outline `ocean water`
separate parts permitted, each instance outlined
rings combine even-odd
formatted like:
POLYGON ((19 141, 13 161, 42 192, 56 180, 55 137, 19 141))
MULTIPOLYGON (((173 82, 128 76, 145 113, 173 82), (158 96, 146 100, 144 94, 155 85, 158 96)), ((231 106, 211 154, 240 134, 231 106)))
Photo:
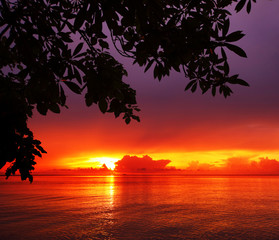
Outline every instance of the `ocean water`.
POLYGON ((21 182, 18 177, 11 177, 8 181, 1 177, 0 182, 0 240, 7 240, 11 239, 20 240, 27 240, 106 239, 199 239, 279 239, 279 177, 195 177, 173 176, 130 176, 78 177, 64 176, 56 177, 36 176, 33 183, 21 182))

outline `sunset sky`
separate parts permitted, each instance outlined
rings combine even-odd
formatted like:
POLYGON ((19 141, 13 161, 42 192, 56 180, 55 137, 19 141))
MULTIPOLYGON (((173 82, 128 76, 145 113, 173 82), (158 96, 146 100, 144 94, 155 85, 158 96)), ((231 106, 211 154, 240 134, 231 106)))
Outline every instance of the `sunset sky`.
POLYGON ((41 159, 37 159, 36 170, 41 170, 57 168, 99 167, 104 163, 113 162, 121 159, 124 155, 149 156, 156 160, 164 159, 172 161, 168 166, 184 169, 197 165, 207 164, 216 167, 222 167, 234 162, 239 165, 258 161, 262 158, 279 160, 279 48, 278 41, 279 37, 278 16, 279 1, 262 0, 252 6, 252 11, 248 16, 244 11, 238 14, 233 13, 231 21, 231 31, 243 30, 246 36, 237 44, 246 51, 248 58, 241 58, 233 54, 229 54, 229 61, 231 65, 231 73, 239 73, 241 78, 249 83, 250 87, 231 86, 235 94, 225 100, 222 96, 211 97, 210 93, 203 95, 199 92, 193 94, 184 90, 188 80, 181 74, 175 73, 159 82, 153 79, 153 75, 151 71, 144 74, 144 69, 132 65, 131 60, 122 58, 116 55, 117 59, 122 62, 128 71, 128 76, 126 80, 137 92, 137 101, 141 110, 139 114, 141 122, 132 122, 127 126, 122 118, 115 119, 112 114, 101 114, 97 106, 86 107, 82 97, 69 94, 68 103, 69 109, 63 109, 61 114, 48 113, 47 117, 36 114, 29 121, 29 126, 34 133, 35 137, 42 141, 42 146, 49 152, 41 159))

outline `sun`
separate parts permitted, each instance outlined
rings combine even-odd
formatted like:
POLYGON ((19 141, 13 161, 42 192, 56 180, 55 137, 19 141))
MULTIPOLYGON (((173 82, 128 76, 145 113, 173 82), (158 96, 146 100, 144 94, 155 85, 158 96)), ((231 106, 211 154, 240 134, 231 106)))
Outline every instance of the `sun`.
POLYGON ((106 165, 108 169, 113 170, 115 169, 115 161, 116 163, 119 159, 114 158, 110 157, 97 157, 95 158, 90 158, 90 161, 97 162, 101 163, 100 164, 100 168, 104 163, 106 165))

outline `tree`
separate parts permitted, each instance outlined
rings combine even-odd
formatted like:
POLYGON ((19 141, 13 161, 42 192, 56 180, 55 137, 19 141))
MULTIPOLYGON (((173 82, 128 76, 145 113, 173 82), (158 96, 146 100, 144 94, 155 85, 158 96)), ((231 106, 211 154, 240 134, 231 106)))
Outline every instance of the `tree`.
POLYGON ((35 109, 41 114, 46 115, 49 110, 56 113, 60 113, 60 107, 67 107, 64 89, 69 88, 73 93, 84 95, 86 105, 98 104, 100 111, 104 113, 111 112, 117 117, 121 115, 127 124, 133 119, 139 122, 139 118, 135 113, 139 111, 136 101, 136 91, 122 80, 127 73, 123 66, 108 51, 110 46, 107 40, 108 36, 120 55, 130 58, 146 70, 153 69, 154 79, 169 76, 171 70, 184 72, 186 78, 190 80, 185 89, 195 92, 198 87, 205 93, 210 89, 213 96, 218 92, 226 97, 233 93, 228 84, 249 85, 237 75, 231 76, 226 54, 227 49, 242 57, 246 57, 245 51, 231 43, 240 40, 244 35, 241 31, 229 33, 230 24, 228 6, 237 1, 235 9, 238 13, 245 5, 248 13, 251 9, 251 0, 126 0, 116 1, 102 0, 98 1, 76 0, 12 0, 1 0, 0 31, 0 81, 1 135, 0 158, 0 169, 7 163, 11 163, 6 172, 7 178, 19 170, 22 180, 28 179, 32 182, 31 172, 34 168, 36 156, 46 153, 39 140, 34 139, 32 131, 27 127, 27 122, 35 109))

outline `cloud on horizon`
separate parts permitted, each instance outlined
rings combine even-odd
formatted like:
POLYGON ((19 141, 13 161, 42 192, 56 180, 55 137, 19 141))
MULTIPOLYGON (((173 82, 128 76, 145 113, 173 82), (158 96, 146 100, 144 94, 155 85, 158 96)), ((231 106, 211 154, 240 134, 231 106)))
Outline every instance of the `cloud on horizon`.
POLYGON ((279 174, 279 161, 275 159, 263 158, 259 158, 259 161, 252 161, 246 157, 232 157, 234 158, 229 158, 224 161, 225 162, 223 166, 219 167, 213 164, 201 164, 197 161, 193 161, 189 163, 189 166, 184 170, 188 173, 193 174, 251 174, 263 174, 270 175, 279 174))
POLYGON ((150 157, 147 154, 142 157, 125 155, 123 158, 115 163, 115 171, 120 172, 150 172, 168 170, 169 168, 165 167, 172 161, 168 160, 154 160, 150 157))

